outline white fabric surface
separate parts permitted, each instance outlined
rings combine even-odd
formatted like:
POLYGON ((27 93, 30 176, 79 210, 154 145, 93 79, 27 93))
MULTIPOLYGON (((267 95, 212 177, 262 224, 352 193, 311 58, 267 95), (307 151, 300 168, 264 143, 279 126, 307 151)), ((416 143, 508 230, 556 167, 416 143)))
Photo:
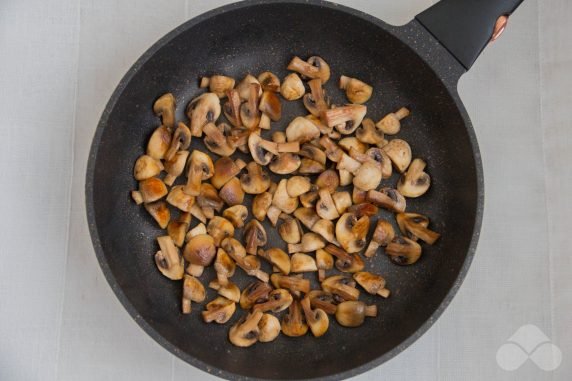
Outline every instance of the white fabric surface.
MULTIPOLYGON (((157 380, 216 379, 176 358, 149 338, 132 320, 113 295, 97 263, 88 235, 84 203, 84 178, 89 147, 98 119, 115 86, 133 62, 157 39, 189 18, 230 1, 218 0, 123 1, 97 0, 3 0, 0 4, 0 173, 2 183, 0 239, 0 380, 157 380)), ((432 380, 572 380, 572 285, 570 248, 572 176, 568 165, 572 162, 571 106, 572 66, 572 5, 569 0, 526 1, 511 19, 508 29, 499 41, 487 48, 471 71, 460 80, 459 90, 475 126, 483 156, 486 190, 485 216, 478 251, 465 283, 445 313, 427 333, 401 355, 355 380, 432 380), (529 361, 516 371, 503 371, 495 361, 497 350, 520 327, 526 324, 536 324, 562 351, 564 361, 553 373, 541 370, 529 361)), ((345 0, 339 2, 370 13, 391 23, 403 24, 432 3, 428 0, 345 0)))

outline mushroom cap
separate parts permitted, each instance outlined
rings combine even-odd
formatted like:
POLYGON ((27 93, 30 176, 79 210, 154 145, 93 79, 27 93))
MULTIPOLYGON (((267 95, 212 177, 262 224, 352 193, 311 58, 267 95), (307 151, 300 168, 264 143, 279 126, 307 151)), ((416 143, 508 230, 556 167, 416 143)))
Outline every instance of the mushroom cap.
POLYGON ((324 84, 329 80, 330 76, 330 68, 329 66, 324 59, 318 56, 313 56, 309 58, 308 58, 307 62, 313 66, 318 68, 318 76, 315 78, 320 78, 322 82, 324 84))
POLYGON ((154 219, 162 229, 165 229, 168 225, 170 218, 170 211, 165 201, 157 201, 152 203, 146 203, 144 206, 147 211, 154 219))
POLYGON ((186 165, 190 152, 185 150, 186 151, 178 151, 171 160, 165 161, 164 166, 167 173, 164 179, 165 184, 171 186, 174 182, 178 176, 182 174, 186 165))
POLYGON ((322 164, 318 162, 307 158, 302 158, 300 166, 298 170, 298 173, 303 174, 317 174, 323 172, 325 169, 325 165, 322 164))
POLYGON ((182 247, 185 240, 185 236, 190 223, 187 222, 179 221, 170 221, 167 227, 167 231, 168 235, 172 238, 174 242, 177 247, 182 247))
POLYGON ((382 178, 382 171, 381 167, 377 162, 371 161, 367 161, 361 165, 355 174, 353 178, 353 182, 354 186, 367 191, 368 190, 376 189, 381 182, 382 178))
POLYGON ((281 214, 281 218, 285 221, 278 227, 278 231, 282 239, 287 243, 295 244, 300 242, 301 238, 301 227, 299 226, 299 222, 295 219, 285 214, 281 214))
POLYGON ((320 220, 320 217, 316 213, 315 209, 303 207, 304 208, 299 208, 294 211, 294 216, 305 226, 310 230, 316 222, 320 220))
POLYGON ((221 111, 221 107, 219 97, 214 93, 208 92, 210 93, 205 93, 195 98, 187 105, 186 114, 190 121, 190 128, 192 136, 202 136, 202 128, 208 123, 216 122, 220 115, 221 111))
POLYGON ((292 337, 297 337, 305 335, 308 329, 308 327, 303 320, 302 311, 301 307, 298 301, 294 301, 289 307, 289 313, 283 317, 281 325, 282 331, 285 335, 292 337))
POLYGON ((184 274, 183 291, 183 298, 197 303, 200 303, 204 301, 206 297, 206 292, 204 287, 200 281, 196 278, 188 274, 184 274))
POLYGON ((253 215, 257 220, 262 221, 265 219, 268 210, 272 203, 272 195, 268 192, 265 192, 258 194, 254 197, 252 205, 252 211, 253 215))
POLYGON ((397 189, 403 196, 413 198, 419 197, 426 193, 430 186, 431 182, 431 178, 424 170, 426 164, 422 159, 416 158, 411 163, 408 170, 400 178, 397 184, 397 189))
POLYGON ((357 152, 362 153, 362 154, 366 152, 368 148, 368 145, 363 143, 355 137, 351 136, 352 137, 346 137, 338 141, 338 145, 343 149, 349 154, 352 148, 356 150, 357 152))
POLYGON ((327 157, 324 151, 317 147, 308 143, 304 143, 301 147, 300 151, 298 153, 300 156, 317 162, 325 166, 327 157))
POLYGON ((170 236, 157 237, 157 241, 160 247, 160 251, 155 254, 155 263, 162 274, 168 278, 174 280, 179 280, 183 278, 184 272, 184 261, 170 236))
MULTIPOLYGON (((383 219, 379 219, 378 221, 372 237, 372 240, 376 242, 381 246, 385 246, 391 242, 395 236, 395 232, 393 227, 389 221, 383 219)), ((396 218, 399 224, 399 213, 396 218)))
POLYGON ((350 276, 346 275, 336 275, 327 278, 321 283, 322 289, 325 291, 338 296, 344 300, 358 300, 360 292, 356 287, 355 289, 356 283, 350 276))
POLYGON ((229 90, 233 89, 236 81, 232 78, 227 76, 221 75, 214 75, 210 78, 206 77, 201 78, 200 88, 208 87, 211 92, 216 94, 220 98, 224 98, 229 90))
POLYGON ((263 91, 271 91, 276 93, 280 92, 280 79, 276 75, 269 71, 265 71, 259 75, 257 79, 261 85, 263 91))
POLYGON ((345 327, 357 327, 362 325, 365 319, 366 313, 366 306, 364 302, 358 301, 346 301, 339 304, 335 315, 337 320, 339 324, 345 327))
POLYGON ((259 329, 260 331, 258 340, 261 342, 270 342, 276 339, 280 333, 281 329, 280 320, 279 322, 278 318, 270 314, 263 314, 263 315, 258 324, 259 329))
POLYGON ((356 129, 355 134, 357 139, 362 143, 376 145, 381 146, 384 141, 384 134, 381 130, 377 129, 374 122, 369 118, 365 118, 362 122, 361 126, 356 129))
POLYGON ((401 212, 405 211, 406 205, 406 201, 404 197, 395 189, 391 188, 383 188, 378 191, 372 190, 368 191, 366 196, 366 200, 376 205, 387 209, 396 212, 401 212))
POLYGON ((323 249, 318 249, 316 252, 316 264, 318 268, 319 269, 323 269, 325 270, 332 269, 334 265, 334 260, 332 255, 325 250, 323 249))
POLYGON ((410 265, 418 261, 421 255, 422 250, 420 245, 416 242, 406 237, 396 237, 386 246, 385 252, 390 258, 393 263, 400 265, 410 265))
POLYGON ((266 232, 264 228, 257 219, 253 219, 247 223, 244 229, 244 238, 246 246, 246 252, 250 254, 256 254, 258 246, 264 246, 267 242, 267 237, 266 232))
POLYGON ((321 309, 328 314, 335 314, 337 307, 337 301, 335 300, 335 296, 330 293, 320 290, 313 290, 306 295, 310 300, 311 307, 321 309))
POLYGON ((183 190, 184 187, 181 185, 172 187, 167 197, 166 201, 170 204, 176 207, 184 212, 190 212, 192 207, 195 202, 195 197, 187 195, 183 190))
POLYGON ((326 189, 330 193, 334 193, 339 186, 340 182, 338 172, 332 169, 328 169, 320 174, 316 180, 315 185, 320 189, 326 189))
POLYGON ((145 203, 148 203, 156 201, 167 195, 168 191, 166 186, 161 179, 154 177, 149 178, 139 182, 139 191, 141 194, 145 203))
POLYGON ((157 160, 163 159, 169 148, 171 141, 171 132, 166 126, 162 125, 154 130, 148 142, 146 154, 157 160))
POLYGON ((295 172, 300 167, 301 163, 300 157, 298 155, 291 153, 282 153, 277 156, 273 157, 270 163, 269 168, 273 173, 280 174, 289 174, 295 172))
POLYGON ((218 216, 214 216, 209 222, 207 226, 207 231, 214 241, 215 246, 219 247, 222 241, 226 238, 233 237, 234 235, 234 227, 230 221, 223 217, 218 216))
POLYGON ((316 262, 312 256, 302 253, 294 253, 290 259, 291 264, 290 268, 293 273, 310 272, 318 271, 317 267, 316 262))
POLYGON ((291 269, 290 256, 282 250, 278 248, 271 248, 267 250, 259 249, 259 254, 270 262, 274 266, 283 274, 287 275, 290 273, 291 269))
POLYGON ((258 96, 260 97, 262 94, 262 87, 260 83, 257 78, 250 74, 247 74, 236 87, 236 89, 239 93, 241 99, 245 101, 249 100, 250 94, 250 84, 254 84, 258 86, 258 96))
POLYGON ((282 106, 279 98, 275 92, 269 91, 264 91, 260 100, 259 106, 259 110, 263 113, 267 115, 272 121, 276 122, 280 120, 282 115, 282 106))
POLYGON ((159 97, 154 103, 153 108, 153 112, 162 119, 162 124, 169 129, 174 128, 175 116, 174 116, 176 104, 175 98, 172 93, 166 93, 159 97))
POLYGON ((319 192, 319 199, 316 205, 316 212, 322 219, 331 220, 337 219, 339 216, 338 212, 336 208, 330 192, 327 188, 322 188, 319 192))
POLYGON ((241 308, 246 309, 252 308, 254 304, 258 303, 262 303, 267 301, 272 288, 268 283, 257 280, 257 281, 252 282, 242 291, 240 299, 240 304, 241 308))
POLYGON ((249 347, 257 342, 260 332, 258 325, 263 315, 259 310, 240 319, 229 331, 229 339, 233 345, 240 347, 249 347))
POLYGON ((286 187, 289 197, 297 197, 301 195, 310 191, 312 185, 311 181, 308 177, 302 176, 292 176, 287 181, 286 187))
POLYGON ((292 120, 287 127, 285 131, 287 139, 290 142, 297 141, 301 143, 308 142, 317 138, 320 136, 320 131, 312 122, 305 118, 299 116, 292 120))
POLYGON ((228 281, 226 285, 221 285, 218 280, 214 280, 209 283, 209 287, 213 289, 217 290, 218 294, 224 297, 237 303, 239 302, 241 293, 237 285, 229 281, 228 281))
POLYGON ((263 147, 261 143, 263 139, 259 135, 255 133, 251 133, 248 139, 248 146, 253 159, 257 163, 263 166, 265 166, 269 164, 274 154, 263 147))
POLYGON ((190 239, 185 246, 183 255, 186 261, 192 264, 206 267, 211 264, 216 254, 216 248, 214 239, 210 235, 202 234, 190 239))
POLYGON ((235 177, 225 184, 221 189, 219 193, 220 198, 229 206, 233 206, 242 204, 244 200, 244 192, 241 186, 240 180, 235 177))
POLYGON ((346 191, 342 191, 344 192, 336 192, 332 194, 332 198, 334 202, 335 206, 337 210, 340 215, 346 212, 347 209, 352 206, 352 199, 350 193, 346 191))
POLYGON ((248 210, 246 206, 242 205, 235 205, 226 209, 223 213, 223 217, 231 222, 235 228, 240 228, 244 226, 244 223, 248 216, 248 210))
POLYGON ((247 194, 259 194, 265 192, 270 186, 271 180, 267 173, 257 163, 253 161, 248 164, 246 168, 248 173, 242 175, 240 179, 242 188, 247 194))
POLYGON ((253 307, 253 311, 260 311, 265 312, 270 311, 276 313, 278 313, 288 308, 293 301, 293 298, 289 291, 285 289, 276 289, 271 291, 268 295, 268 300, 264 302, 255 304, 253 307))
POLYGON ((385 288, 386 282, 384 278, 379 275, 368 272, 362 272, 357 272, 353 274, 353 277, 360 286, 364 288, 364 290, 370 294, 375 295, 381 290, 385 288))
POLYGON ((370 221, 368 216, 363 216, 359 219, 354 213, 344 213, 339 219, 336 224, 336 238, 343 248, 349 253, 355 253, 360 251, 366 246, 366 236, 369 229, 369 225, 370 221))
POLYGON ((340 77, 339 88, 346 90, 346 95, 348 99, 351 103, 362 104, 369 100, 373 92, 373 87, 358 79, 348 77, 343 75, 340 77))
POLYGON ((299 76, 295 73, 291 73, 285 77, 281 85, 280 90, 281 95, 287 100, 291 101, 301 99, 305 93, 305 88, 303 83, 299 76))
POLYGON ((170 160, 174 157, 177 152, 181 150, 186 150, 190 146, 192 137, 191 132, 187 126, 183 123, 179 122, 177 127, 174 132, 169 148, 165 155, 165 160, 170 160))
POLYGON ((134 178, 139 181, 154 177, 160 174, 164 167, 160 160, 155 159, 148 155, 141 155, 137 160, 134 167, 134 178))
POLYGON ((223 324, 229 321, 236 309, 236 306, 234 302, 221 296, 219 296, 210 302, 205 306, 206 310, 202 312, 203 319, 206 323, 215 322, 219 324, 223 324))
POLYGON ((334 231, 334 225, 332 221, 325 219, 321 219, 315 223, 312 228, 312 231, 320 235, 327 241, 333 243, 338 243, 335 238, 334 231))
POLYGON ((214 267, 217 274, 222 274, 227 277, 231 277, 234 273, 236 268, 236 264, 228 254, 223 249, 219 248, 217 252, 216 258, 214 263, 214 267))
POLYGON ((411 148, 409 144, 405 141, 401 139, 393 139, 386 145, 382 149, 387 155, 391 160, 395 168, 401 173, 405 172, 409 166, 412 158, 411 148))
POLYGON ((298 199, 290 197, 288 194, 286 186, 287 183, 287 179, 281 179, 279 183, 273 196, 272 204, 278 208, 286 214, 290 214, 294 212, 298 206, 298 199))
POLYGON ((319 337, 324 335, 328 329, 329 325, 329 318, 325 311, 319 308, 312 310, 311 305, 310 299, 307 297, 301 301, 301 305, 303 309, 307 324, 315 337, 319 337))

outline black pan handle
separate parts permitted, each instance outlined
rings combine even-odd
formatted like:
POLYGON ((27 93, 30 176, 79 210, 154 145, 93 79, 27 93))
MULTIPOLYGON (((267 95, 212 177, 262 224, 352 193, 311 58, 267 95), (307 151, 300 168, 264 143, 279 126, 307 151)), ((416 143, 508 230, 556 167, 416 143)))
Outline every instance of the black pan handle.
POLYGON ((415 17, 468 71, 482 51, 490 41, 496 39, 504 29, 509 16, 513 13, 523 0, 442 0, 415 17))

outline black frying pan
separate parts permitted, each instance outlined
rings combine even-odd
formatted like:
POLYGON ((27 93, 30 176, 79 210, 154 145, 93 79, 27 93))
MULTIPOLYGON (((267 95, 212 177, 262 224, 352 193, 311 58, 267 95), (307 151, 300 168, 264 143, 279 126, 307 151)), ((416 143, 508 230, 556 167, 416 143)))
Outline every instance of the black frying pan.
MULTIPOLYGON (((522 0, 445 0, 429 9, 405 26, 394 27, 358 11, 322 1, 261 1, 255 0, 229 5, 202 15, 180 26, 151 47, 126 74, 106 106, 94 137, 87 171, 86 196, 88 219, 94 247, 102 269, 117 296, 138 324, 158 342, 180 358, 201 369, 225 378, 316 379, 338 379, 355 375, 383 363, 403 350, 425 332, 449 304, 466 274, 477 244, 483 209, 483 178, 480 156, 473 128, 456 90, 458 79, 472 64, 491 37, 497 19, 512 12, 522 0), (201 304, 194 306, 194 313, 189 316, 180 314, 181 284, 164 278, 155 267, 153 255, 157 249, 154 238, 161 233, 144 209, 130 201, 129 191, 137 187, 131 171, 136 158, 144 152, 147 139, 159 122, 152 110, 153 101, 164 92, 173 92, 178 102, 178 118, 183 120, 184 105, 199 93, 198 77, 221 72, 239 79, 245 74, 270 70, 282 77, 287 74, 285 67, 294 54, 303 57, 318 55, 329 61, 333 74, 326 87, 336 103, 345 101, 335 83, 341 74, 359 78, 375 86, 374 96, 368 103, 368 115, 376 119, 406 104, 412 111, 400 135, 411 144, 414 154, 427 160, 433 183, 429 192, 422 198, 408 200, 408 210, 428 215, 443 238, 433 247, 424 246, 422 259, 411 267, 399 267, 380 254, 367 264, 367 269, 385 276, 393 296, 386 300, 364 296, 365 301, 379 305, 379 318, 369 319, 360 329, 343 329, 333 322, 327 334, 319 339, 281 337, 271 344, 259 344, 247 349, 234 348, 227 340, 228 326, 206 325, 200 319, 201 304)), ((284 128, 291 118, 304 112, 299 102, 286 104, 282 120, 275 128, 284 128)), ((272 228, 267 227, 271 247, 284 245, 272 228)), ((242 288, 250 281, 238 270, 233 280, 242 288)), ((202 278, 205 284, 215 276, 210 268, 202 278)), ((192 148, 203 148, 199 139, 195 139, 192 148)), ((232 322, 245 313, 238 310, 232 322)), ((381 212, 381 216, 392 219, 389 213, 381 212)), ((207 301, 215 296, 210 289, 207 301)))

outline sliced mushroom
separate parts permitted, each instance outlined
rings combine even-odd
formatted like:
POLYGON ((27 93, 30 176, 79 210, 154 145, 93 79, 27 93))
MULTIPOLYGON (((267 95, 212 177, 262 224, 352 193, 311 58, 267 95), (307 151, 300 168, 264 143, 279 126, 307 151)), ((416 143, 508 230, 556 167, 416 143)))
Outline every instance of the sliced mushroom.
POLYGON ((378 275, 367 272, 356 272, 353 276, 357 283, 361 286, 370 294, 375 295, 379 295, 385 298, 389 297, 390 292, 386 287, 385 289, 386 282, 384 278, 378 275))
POLYGON ((338 173, 334 170, 330 169, 321 173, 316 180, 315 184, 320 190, 325 189, 331 194, 335 192, 339 186, 339 178, 338 173))
POLYGON ((222 132, 226 129, 226 125, 222 124, 217 127, 214 123, 208 123, 203 127, 203 131, 205 135, 204 142, 205 146, 212 152, 220 156, 227 157, 232 155, 236 151, 236 146, 232 144, 230 139, 222 132))
POLYGON ((307 119, 303 117, 297 117, 290 122, 285 131, 288 142, 292 142, 296 141, 302 143, 310 141, 319 137, 320 136, 320 132, 316 126, 311 122, 307 119))
POLYGON ((206 292, 204 287, 198 279, 191 275, 185 273, 184 278, 183 286, 182 305, 182 310, 183 314, 191 314, 191 302, 201 303, 205 300, 206 296, 206 292))
POLYGON ((219 98, 223 98, 226 96, 227 92, 233 89, 235 85, 235 80, 230 77, 222 75, 214 75, 211 77, 205 77, 201 78, 200 84, 200 88, 207 88, 208 86, 210 92, 216 94, 219 98))
POLYGON ((381 149, 387 154, 391 160, 395 168, 401 173, 405 172, 409 166, 412 157, 411 148, 407 142, 403 140, 399 139, 393 139, 381 149))
POLYGON ((253 307, 257 303, 263 303, 267 301, 272 290, 272 287, 268 283, 260 281, 251 282, 242 292, 240 299, 240 307, 247 310, 253 307))
POLYGON ((353 300, 358 300, 360 292, 356 287, 356 283, 352 278, 347 275, 336 275, 327 278, 322 281, 321 285, 323 290, 329 293, 336 295, 342 299, 346 301, 353 300))
POLYGON ((287 289, 293 292, 301 292, 305 293, 309 292, 310 288, 310 280, 294 276, 282 275, 275 273, 271 275, 270 279, 274 287, 287 289))
POLYGON ((216 258, 214 264, 214 268, 217 274, 217 280, 219 285, 224 286, 228 285, 228 278, 233 277, 236 267, 235 263, 229 255, 223 249, 219 248, 217 252, 216 258))
POLYGON ((154 130, 148 142, 146 154, 151 157, 158 160, 163 159, 169 148, 171 142, 172 136, 170 130, 166 126, 162 125, 154 130))
POLYGON ((404 197, 395 189, 389 188, 383 188, 379 191, 371 190, 367 192, 366 200, 376 205, 387 209, 391 211, 397 212, 401 212, 405 211, 406 206, 406 202, 404 197))
POLYGON ((252 207, 252 211, 253 215, 257 220, 262 221, 265 219, 267 211, 270 206, 272 202, 272 196, 269 192, 265 192, 256 195, 253 200, 252 207))
POLYGON ((185 246, 183 254, 186 261, 190 263, 190 265, 187 270, 191 275, 198 276, 202 274, 204 267, 209 266, 212 262, 216 255, 216 248, 214 239, 210 236, 205 234, 198 235, 190 239, 185 246))
POLYGON ((246 168, 248 173, 242 175, 240 179, 242 188, 248 194, 260 194, 266 191, 270 186, 271 181, 269 176, 263 169, 263 168, 253 161, 248 164, 246 168))
POLYGON ((363 216, 359 219, 354 213, 344 213, 339 219, 336 224, 336 238, 341 245, 343 249, 350 253, 356 253, 362 250, 366 244, 366 236, 369 229, 369 225, 370 221, 368 216, 363 216))
POLYGON ((287 182, 287 179, 281 179, 279 183, 273 196, 272 204, 286 214, 290 214, 294 212, 298 206, 298 199, 290 197, 288 194, 286 186, 287 182))
POLYGON ((280 215, 283 214, 281 210, 272 204, 268 209, 267 214, 266 214, 268 219, 274 227, 276 226, 280 215))
POLYGON ((338 145, 343 149, 344 149, 349 155, 352 149, 362 154, 366 152, 368 148, 367 144, 363 143, 355 137, 351 136, 352 137, 346 137, 338 141, 338 145))
POLYGON ((201 189, 201 182, 210 178, 214 175, 214 165, 210 156, 198 150, 193 150, 190 156, 188 170, 188 179, 187 183, 183 189, 185 193, 191 196, 199 196, 201 189))
POLYGON ((297 220, 284 213, 281 213, 280 217, 284 222, 279 226, 278 231, 281 237, 286 243, 290 243, 294 244, 300 242, 302 233, 302 230, 297 220))
POLYGON ((242 228, 248 216, 248 209, 243 205, 235 205, 226 209, 223 213, 223 217, 231 222, 235 228, 242 228))
POLYGON ((207 226, 207 231, 214 241, 215 246, 220 247, 221 242, 226 238, 234 236, 234 227, 231 222, 223 217, 218 216, 214 216, 209 222, 207 226))
POLYGON ((172 186, 177 178, 182 174, 186 165, 190 152, 185 150, 177 152, 174 157, 170 160, 165 162, 164 165, 167 174, 164 178, 164 183, 167 185, 172 186))
POLYGON ((145 180, 159 175, 164 168, 160 160, 155 159, 150 156, 146 155, 141 155, 137 160, 135 164, 134 171, 134 178, 139 181, 145 180))
POLYGON ((214 217, 214 211, 220 212, 224 206, 224 202, 219 196, 216 189, 211 184, 207 183, 202 183, 200 188, 200 192, 196 199, 196 202, 201 208, 205 214, 209 219, 214 217))
POLYGON ((303 174, 317 174, 323 172, 325 169, 325 165, 313 160, 305 158, 304 157, 301 161, 300 166, 298 170, 298 173, 303 174))
POLYGON ((240 180, 235 177, 225 184, 221 189, 219 193, 220 198, 229 206, 233 206, 242 204, 244 200, 244 192, 241 186, 240 180))
POLYGON ((251 94, 251 89, 252 89, 251 85, 255 84, 258 88, 257 98, 262 95, 262 87, 260 83, 257 78, 250 74, 247 74, 243 79, 236 87, 236 89, 239 93, 241 100, 248 101, 251 94))
POLYGON ((205 93, 192 100, 187 106, 186 110, 186 114, 190 121, 190 128, 192 136, 202 137, 202 128, 208 123, 214 123, 219 118, 221 111, 220 101, 217 95, 213 93, 205 93))
POLYGON ((281 324, 277 317, 270 314, 264 314, 258 324, 259 329, 260 331, 258 340, 263 343, 272 341, 276 339, 280 333, 281 329, 281 324))
POLYGON ((177 221, 170 221, 167 227, 167 232, 169 236, 170 236, 177 247, 182 247, 185 241, 185 236, 189 227, 191 219, 190 213, 182 213, 177 221))
MULTIPOLYGON (((348 155, 344 153, 343 153, 336 167, 339 170, 345 170, 349 172, 353 175, 354 175, 358 172, 362 165, 363 164, 354 159, 348 155)), ((353 182, 353 177, 352 180, 353 182)))
POLYGON ((229 181, 237 176, 240 172, 246 165, 243 161, 239 159, 235 161, 228 157, 222 157, 214 163, 214 173, 211 179, 211 184, 217 189, 221 188, 229 181))
POLYGON ((351 196, 349 192, 343 191, 345 192, 336 192, 332 194, 332 198, 336 209, 337 211, 340 215, 345 213, 348 208, 352 205, 352 201, 351 196))
POLYGON ((301 74, 302 76, 313 79, 318 78, 325 84, 329 80, 330 76, 330 68, 328 64, 321 57, 317 56, 313 56, 304 61, 295 55, 286 69, 294 71, 301 74))
POLYGON ((219 324, 223 324, 229 321, 236 309, 236 306, 234 302, 228 299, 219 296, 205 306, 206 310, 202 312, 203 320, 207 323, 215 322, 219 324))
POLYGON ((365 317, 373 317, 377 316, 377 306, 373 305, 367 306, 364 302, 358 301, 346 301, 339 304, 337 308, 335 316, 339 324, 345 327, 356 327, 360 326, 364 323, 365 317))
POLYGON ((425 216, 415 213, 400 213, 396 215, 396 220, 401 231, 404 235, 408 235, 408 238, 416 241, 418 238, 430 245, 433 245, 440 236, 440 234, 428 229, 429 219, 425 216))
POLYGON ((131 195, 137 204, 146 203, 150 203, 158 200, 164 197, 169 192, 163 181, 156 177, 152 177, 139 182, 139 191, 132 191, 131 195))
POLYGON ((173 159, 176 153, 181 150, 186 150, 190 146, 191 140, 191 133, 188 127, 183 123, 179 122, 177 127, 174 132, 169 148, 164 157, 166 161, 173 159))
POLYGON ((362 122, 361 126, 356 129, 356 138, 361 142, 367 144, 375 145, 381 147, 386 143, 383 132, 376 128, 375 124, 370 118, 365 118, 362 122))
POLYGON ((344 135, 348 135, 354 132, 358 128, 366 114, 367 110, 367 107, 363 105, 345 105, 347 106, 338 107, 324 111, 321 116, 323 121, 330 127, 335 127, 337 131, 344 135))
POLYGON ((326 98, 325 92, 322 86, 322 81, 319 79, 314 79, 308 82, 311 93, 304 95, 303 99, 303 103, 307 110, 313 115, 317 117, 320 117, 322 113, 328 109, 328 104, 326 98))
POLYGON ((343 154, 344 156, 344 151, 332 140, 326 136, 322 136, 319 141, 320 145, 325 149, 325 153, 327 158, 336 163, 342 160, 343 154))
POLYGON ((346 91, 346 95, 348 99, 351 103, 362 104, 368 101, 371 97, 373 91, 373 87, 360 80, 342 75, 339 82, 339 88, 346 91))
POLYGON ((272 121, 276 122, 280 120, 282 115, 282 108, 280 100, 276 93, 271 91, 264 91, 260 100, 258 108, 259 108, 259 111, 268 116, 272 121))
MULTIPOLYGON (((362 162, 373 161, 377 163, 381 166, 382 178, 386 179, 391 177, 392 173, 392 164, 390 159, 388 155, 380 148, 375 147, 367 150, 364 157, 362 154, 359 160, 356 156, 355 158, 362 162)), ((350 156, 355 152, 351 151, 350 156)))
POLYGON ((309 255, 301 253, 294 253, 290 259, 291 265, 291 270, 293 273, 314 272, 318 270, 317 267, 316 262, 313 257, 309 255))
MULTIPOLYGON (((303 207, 308 208, 315 210, 315 205, 319 197, 318 192, 313 190, 308 192, 307 192, 299 196, 299 200, 303 207)), ((314 186, 310 189, 313 189, 318 188, 314 186)))
POLYGON ((289 196, 294 198, 299 196, 310 191, 311 187, 311 182, 308 177, 300 176, 293 176, 287 180, 286 187, 289 196))
POLYGON ((227 92, 228 100, 224 104, 222 108, 224 114, 231 124, 235 127, 242 127, 242 122, 240 118, 240 113, 241 99, 238 90, 231 90, 227 92))
POLYGON ((325 247, 325 251, 337 258, 335 265, 338 270, 342 272, 354 273, 363 270, 364 266, 364 262, 358 254, 351 255, 342 249, 334 245, 330 244, 325 247))
POLYGON ((283 274, 287 275, 290 273, 291 269, 290 257, 282 250, 278 248, 271 248, 267 250, 258 249, 258 255, 264 258, 271 264, 279 271, 283 274))
POLYGON ((354 187, 352 191, 352 200, 354 204, 359 204, 363 203, 367 201, 367 193, 369 192, 360 189, 356 187, 354 187))
POLYGON ((270 163, 269 168, 273 173, 284 175, 285 174, 290 174, 294 172, 299 169, 301 165, 301 161, 299 156, 295 154, 291 153, 282 153, 277 156, 273 157, 270 163))
POLYGON ((430 186, 431 180, 429 175, 424 170, 427 164, 422 159, 416 158, 411 163, 407 171, 401 177, 397 184, 397 189, 403 196, 413 198, 419 197, 426 193, 430 186))
MULTIPOLYGON (((198 220, 203 224, 207 223, 207 218, 201 207, 196 203, 191 207, 190 214, 198 220)), ((206 235, 206 230, 205 233, 206 235)))
POLYGON ((184 212, 190 212, 192 207, 195 202, 195 197, 187 195, 183 190, 184 186, 174 186, 169 193, 166 200, 168 203, 176 207, 184 212))
POLYGON ((389 256, 392 262, 401 265, 409 265, 415 263, 420 258, 422 250, 420 245, 416 242, 408 238, 404 237, 395 237, 387 246, 385 249, 385 253, 389 256))
POLYGON ((232 344, 239 347, 249 347, 257 342, 260 332, 258 325, 263 315, 259 310, 240 319, 229 331, 229 339, 232 344))
POLYGON ((340 181, 340 186, 346 186, 352 184, 353 180, 353 174, 347 170, 341 169, 339 170, 338 170, 340 181))
POLYGON ((262 139, 259 135, 255 133, 251 133, 248 140, 248 146, 253 159, 257 163, 263 166, 265 166, 269 164, 273 156, 278 154, 278 148, 277 143, 272 142, 262 139))
POLYGON ((310 299, 306 296, 300 303, 303 309, 306 321, 312 333, 315 337, 319 337, 324 335, 327 331, 329 326, 329 319, 327 313, 323 310, 319 308, 312 309, 310 299))
POLYGON ((314 233, 307 233, 302 236, 301 243, 297 244, 288 244, 288 253, 294 253, 299 252, 306 253, 314 251, 323 248, 325 245, 324 239, 320 236, 314 233))
POLYGON ((162 124, 170 130, 174 129, 175 117, 175 112, 176 102, 174 96, 170 93, 164 94, 156 100, 153 106, 153 111, 157 116, 161 117, 162 124))
POLYGON ((155 262, 160 272, 166 277, 173 280, 179 280, 183 278, 184 272, 184 261, 170 236, 157 237, 157 241, 161 249, 155 254, 155 262))
POLYGON ((297 100, 303 97, 305 93, 305 88, 303 83, 299 76, 295 73, 292 73, 285 77, 280 88, 280 93, 285 99, 290 101, 297 100))
POLYGON ((331 315, 336 313, 337 308, 337 303, 335 299, 335 296, 330 293, 320 290, 311 290, 307 295, 310 301, 310 305, 314 308, 318 308, 331 315))
POLYGON ((318 271, 318 278, 321 283, 325 278, 325 271, 332 269, 334 265, 334 261, 332 255, 323 249, 318 249, 316 252, 316 264, 318 271))
POLYGON ((319 163, 325 166, 327 158, 325 152, 320 149, 312 144, 307 143, 303 145, 298 153, 301 157, 306 158, 319 163))
POLYGON ((361 203, 359 204, 353 205, 347 209, 347 212, 355 214, 358 218, 365 215, 370 217, 375 216, 378 214, 379 208, 376 206, 370 203, 361 203))
POLYGON ((331 220, 337 219, 339 216, 330 192, 327 188, 322 188, 319 192, 319 199, 316 205, 316 212, 322 219, 331 220))
POLYGON ((381 131, 386 134, 391 135, 397 134, 400 130, 401 125, 399 121, 408 116, 410 112, 407 108, 403 107, 394 113, 391 113, 387 115, 379 121, 376 125, 381 131))
POLYGON ((285 289, 277 289, 272 291, 268 295, 268 300, 261 303, 256 303, 253 307, 253 311, 270 312, 278 313, 286 309, 290 306, 293 301, 293 298, 289 291, 285 289))
POLYGON ((262 87, 262 91, 270 91, 276 93, 280 92, 280 79, 276 75, 268 71, 266 71, 258 75, 258 80, 262 87))
POLYGON ((238 303, 240 299, 241 294, 240 290, 237 285, 229 281, 225 286, 220 285, 220 283, 216 280, 214 280, 209 283, 209 287, 217 291, 218 294, 236 303, 238 303))
POLYGON ((334 225, 332 221, 325 219, 321 219, 315 223, 312 227, 312 232, 316 233, 323 237, 327 241, 335 244, 339 244, 335 238, 334 231, 334 225))
POLYGON ((380 246, 387 246, 393 239, 395 237, 395 233, 392 225, 386 220, 380 218, 378 221, 371 240, 369 245, 365 252, 365 256, 369 258, 373 257, 377 251, 380 246))
POLYGON ((252 129, 257 128, 260 120, 260 113, 258 109, 258 105, 260 97, 260 85, 252 82, 249 86, 249 94, 247 102, 243 103, 240 108, 240 116, 242 123, 246 128, 252 129))
POLYGON ((256 220, 252 220, 248 223, 247 223, 244 229, 244 236, 246 252, 253 255, 257 253, 259 247, 264 246, 267 242, 267 237, 266 232, 263 226, 256 220))
POLYGON ((305 226, 309 229, 311 230, 313 226, 316 222, 320 220, 320 217, 316 214, 315 209, 311 208, 307 208, 303 207, 305 208, 299 208, 295 211, 294 212, 294 216, 305 226))
POLYGON ((381 167, 377 162, 371 161, 367 161, 361 165, 359 169, 355 173, 353 179, 353 185, 363 190, 367 191, 372 190, 377 188, 381 182, 382 178, 382 171, 381 167))
POLYGON ((205 224, 201 222, 193 228, 188 231, 186 235, 185 240, 186 242, 190 241, 190 239, 196 236, 201 235, 207 234, 207 232, 205 224))

